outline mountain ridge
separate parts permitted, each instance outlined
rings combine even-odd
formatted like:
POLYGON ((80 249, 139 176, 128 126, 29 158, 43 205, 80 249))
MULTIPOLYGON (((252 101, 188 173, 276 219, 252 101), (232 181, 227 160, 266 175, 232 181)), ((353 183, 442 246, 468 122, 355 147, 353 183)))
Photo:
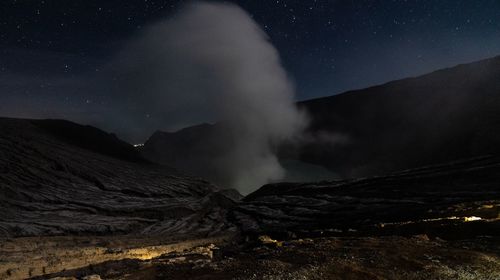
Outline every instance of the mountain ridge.
POLYGON ((357 92, 386 86, 394 83, 410 81, 416 79, 431 75, 440 73, 444 71, 444 72, 458 68, 462 67, 466 67, 472 64, 477 64, 487 62, 495 62, 500 63, 500 55, 492 57, 474 61, 462 63, 428 72, 420 75, 405 77, 377 84, 362 88, 354 89, 349 90, 340 92, 335 94, 297 101, 297 104, 315 101, 318 100, 327 99, 336 96, 348 94, 352 94, 357 92))
MULTIPOLYGON (((496 109, 500 107, 500 55, 492 58, 438 70, 424 75, 397 80, 363 89, 354 90, 331 96, 297 102, 297 106, 310 116, 311 122, 301 141, 286 144, 279 148, 279 156, 282 161, 293 160, 324 167, 343 178, 351 178, 385 174, 402 170, 489 154, 500 154, 500 148, 496 143, 500 143, 500 117, 496 109)), ((190 171, 191 162, 196 162, 201 159, 206 162, 224 150, 215 139, 227 139, 222 128, 216 124, 191 127, 175 132, 156 134, 147 141, 141 152, 144 157, 156 162, 180 168, 216 181, 211 172, 204 173, 195 168, 190 171), (201 139, 213 139, 208 142, 201 139), (176 159, 182 159, 180 165, 176 159)))

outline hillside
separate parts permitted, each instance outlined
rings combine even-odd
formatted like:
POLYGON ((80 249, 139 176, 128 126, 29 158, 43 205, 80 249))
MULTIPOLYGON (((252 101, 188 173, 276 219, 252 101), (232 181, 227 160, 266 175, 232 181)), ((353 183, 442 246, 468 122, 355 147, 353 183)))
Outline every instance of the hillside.
POLYGON ((334 96, 300 102, 298 106, 308 111, 312 119, 310 130, 312 134, 327 134, 342 135, 346 140, 334 145, 327 143, 322 145, 315 142, 307 144, 299 149, 299 158, 305 161, 326 166, 346 177, 355 177, 382 174, 399 170, 487 154, 498 154, 500 150, 500 112, 500 57, 440 70, 420 77, 401 80, 374 87, 349 92, 334 96))
POLYGON ((359 278, 392 279, 489 279, 499 276, 500 191, 498 187, 500 163, 498 156, 486 156, 423 167, 371 178, 300 183, 279 183, 267 185, 239 201, 236 193, 222 190, 206 181, 186 176, 172 169, 144 161, 128 144, 101 130, 64 121, 41 121, 2 118, 0 122, 0 272, 1 279, 49 279, 55 277, 70 279, 101 279, 152 279, 166 278, 179 279, 272 279, 287 275, 288 279, 342 279, 346 272, 359 278))
MULTIPOLYGON (((498 157, 485 156, 477 158, 420 168, 389 175, 364 179, 307 183, 283 183, 264 186, 228 209, 229 222, 237 226, 239 235, 223 236, 180 242, 172 241, 170 232, 153 237, 146 235, 79 237, 73 236, 0 239, 0 279, 49 279, 55 277, 70 279, 88 279, 93 274, 105 279, 345 279, 346 274, 355 279, 497 279, 500 275, 500 190, 498 186, 500 163, 498 157)), ((187 230, 183 237, 193 236, 187 230)))
POLYGON ((0 118, 0 219, 0 236, 9 236, 143 234, 154 235, 167 233, 173 236, 201 236, 217 234, 232 227, 225 220, 225 208, 233 203, 215 186, 203 180, 186 176, 172 169, 147 162, 128 144, 111 135, 92 127, 78 125, 67 121, 27 120, 0 118))
MULTIPOLYGON (((309 113, 311 123, 301 142, 280 147, 281 162, 300 161, 329 169, 334 174, 327 174, 332 178, 352 178, 385 174, 401 170, 500 152, 500 104, 500 57, 440 70, 423 76, 395 81, 382 85, 323 98, 299 102, 298 106, 309 113)), ((219 154, 224 152, 224 147, 218 139, 228 138, 221 124, 210 125, 205 124, 187 128, 173 133, 157 132, 146 142, 142 152, 145 157, 153 161, 176 167, 216 181, 223 176, 203 167, 219 154)), ((309 176, 304 181, 315 181, 309 176)), ((321 173, 321 168, 317 168, 316 174, 321 173)))
POLYGON ((500 161, 498 157, 487 156, 408 170, 392 174, 362 179, 341 180, 306 183, 284 183, 270 184, 245 197, 232 214, 244 231, 250 234, 272 233, 284 239, 291 233, 304 236, 397 235, 412 235, 421 234, 448 239, 472 238, 482 235, 490 235, 497 236, 500 231, 500 189, 497 184, 500 179, 500 161))

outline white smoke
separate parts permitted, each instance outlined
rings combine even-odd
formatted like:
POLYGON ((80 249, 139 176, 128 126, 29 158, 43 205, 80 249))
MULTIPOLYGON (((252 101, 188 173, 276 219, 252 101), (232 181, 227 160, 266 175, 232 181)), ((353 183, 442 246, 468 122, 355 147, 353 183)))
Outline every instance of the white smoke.
POLYGON ((203 122, 223 121, 231 140, 219 139, 231 147, 223 154, 213 158, 212 164, 220 173, 227 174, 226 181, 244 194, 266 183, 281 179, 285 174, 277 159, 274 149, 280 143, 295 137, 305 126, 305 117, 296 109, 294 101, 294 88, 280 62, 278 52, 269 41, 267 36, 244 10, 232 4, 203 2, 188 5, 172 18, 155 24, 132 42, 122 51, 114 65, 118 70, 113 78, 119 86, 115 89, 127 105, 128 114, 139 116, 154 116, 159 122, 156 128, 178 128, 203 122))

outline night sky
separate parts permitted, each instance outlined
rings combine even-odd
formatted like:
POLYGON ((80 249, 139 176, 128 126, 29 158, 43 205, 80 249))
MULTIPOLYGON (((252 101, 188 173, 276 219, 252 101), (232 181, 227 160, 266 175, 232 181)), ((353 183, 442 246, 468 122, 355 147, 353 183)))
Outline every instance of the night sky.
MULTIPOLYGON (((284 66, 296 84, 298 100, 336 94, 347 90, 361 88, 484 58, 500 55, 500 1, 492 0, 471 1, 467 0, 347 1, 347 0, 248 1, 232 1, 247 11, 269 36, 271 41, 279 51, 284 66)), ((186 1, 134 0, 44 0, 4 0, 0 4, 0 115, 31 117, 61 117, 78 120, 81 114, 89 115, 113 106, 113 100, 107 96, 105 91, 89 91, 78 77, 92 75, 101 71, 112 56, 129 40, 150 24, 172 15, 186 1)))

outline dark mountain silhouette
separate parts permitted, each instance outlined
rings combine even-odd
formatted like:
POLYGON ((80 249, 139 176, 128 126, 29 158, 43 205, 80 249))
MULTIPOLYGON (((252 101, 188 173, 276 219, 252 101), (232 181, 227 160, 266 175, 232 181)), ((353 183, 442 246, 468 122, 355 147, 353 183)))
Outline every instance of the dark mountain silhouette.
POLYGON ((126 160, 137 161, 146 161, 135 148, 128 143, 121 140, 114 134, 105 132, 97 128, 87 125, 81 125, 65 120, 48 119, 44 120, 30 120, 31 123, 43 129, 62 140, 76 146, 96 152, 126 160))
MULTIPOLYGON (((190 127, 174 132, 168 132, 156 131, 146 142, 140 149, 142 155, 146 158, 151 161, 169 166, 173 166, 179 169, 204 178, 221 186, 229 188, 232 187, 228 181, 227 171, 221 169, 213 163, 227 153, 231 151, 231 146, 235 140, 225 127, 223 123, 217 123, 215 124, 202 124, 190 127)), ((282 180, 297 181, 312 181, 337 178, 338 176, 323 167, 312 164, 307 164, 292 158, 282 159, 281 163, 285 170, 285 178, 282 180)))
MULTIPOLYGON (((300 102, 298 106, 309 113, 311 120, 309 130, 300 144, 281 146, 280 156, 282 160, 297 160, 323 166, 344 178, 385 174, 400 170, 489 154, 499 154, 500 148, 500 57, 494 58, 441 70, 415 78, 404 79, 365 89, 352 91, 333 96, 300 102)), ((157 132, 146 143, 143 149, 143 154, 146 158, 183 169, 202 176, 208 175, 190 166, 201 158, 205 162, 225 148, 218 140, 226 137, 220 125, 200 125, 172 133, 157 132)))
POLYGON ((157 131, 149 138, 141 149, 141 152, 144 157, 151 161, 169 166, 173 166, 178 169, 206 178, 213 182, 224 185, 226 183, 225 174, 221 173, 211 162, 219 156, 228 152, 229 143, 231 142, 230 135, 225 134, 224 126, 217 124, 202 124, 183 129, 173 133, 167 132, 157 131))
POLYGON ((497 154, 500 149, 500 57, 494 58, 438 71, 420 77, 405 79, 366 89, 353 91, 334 96, 301 102, 299 106, 308 111, 312 119, 310 130, 311 134, 324 133, 342 134, 347 140, 335 146, 330 144, 322 145, 312 142, 299 148, 299 158, 305 161, 323 165, 345 176, 350 177, 384 174, 388 172, 486 154, 497 154))

